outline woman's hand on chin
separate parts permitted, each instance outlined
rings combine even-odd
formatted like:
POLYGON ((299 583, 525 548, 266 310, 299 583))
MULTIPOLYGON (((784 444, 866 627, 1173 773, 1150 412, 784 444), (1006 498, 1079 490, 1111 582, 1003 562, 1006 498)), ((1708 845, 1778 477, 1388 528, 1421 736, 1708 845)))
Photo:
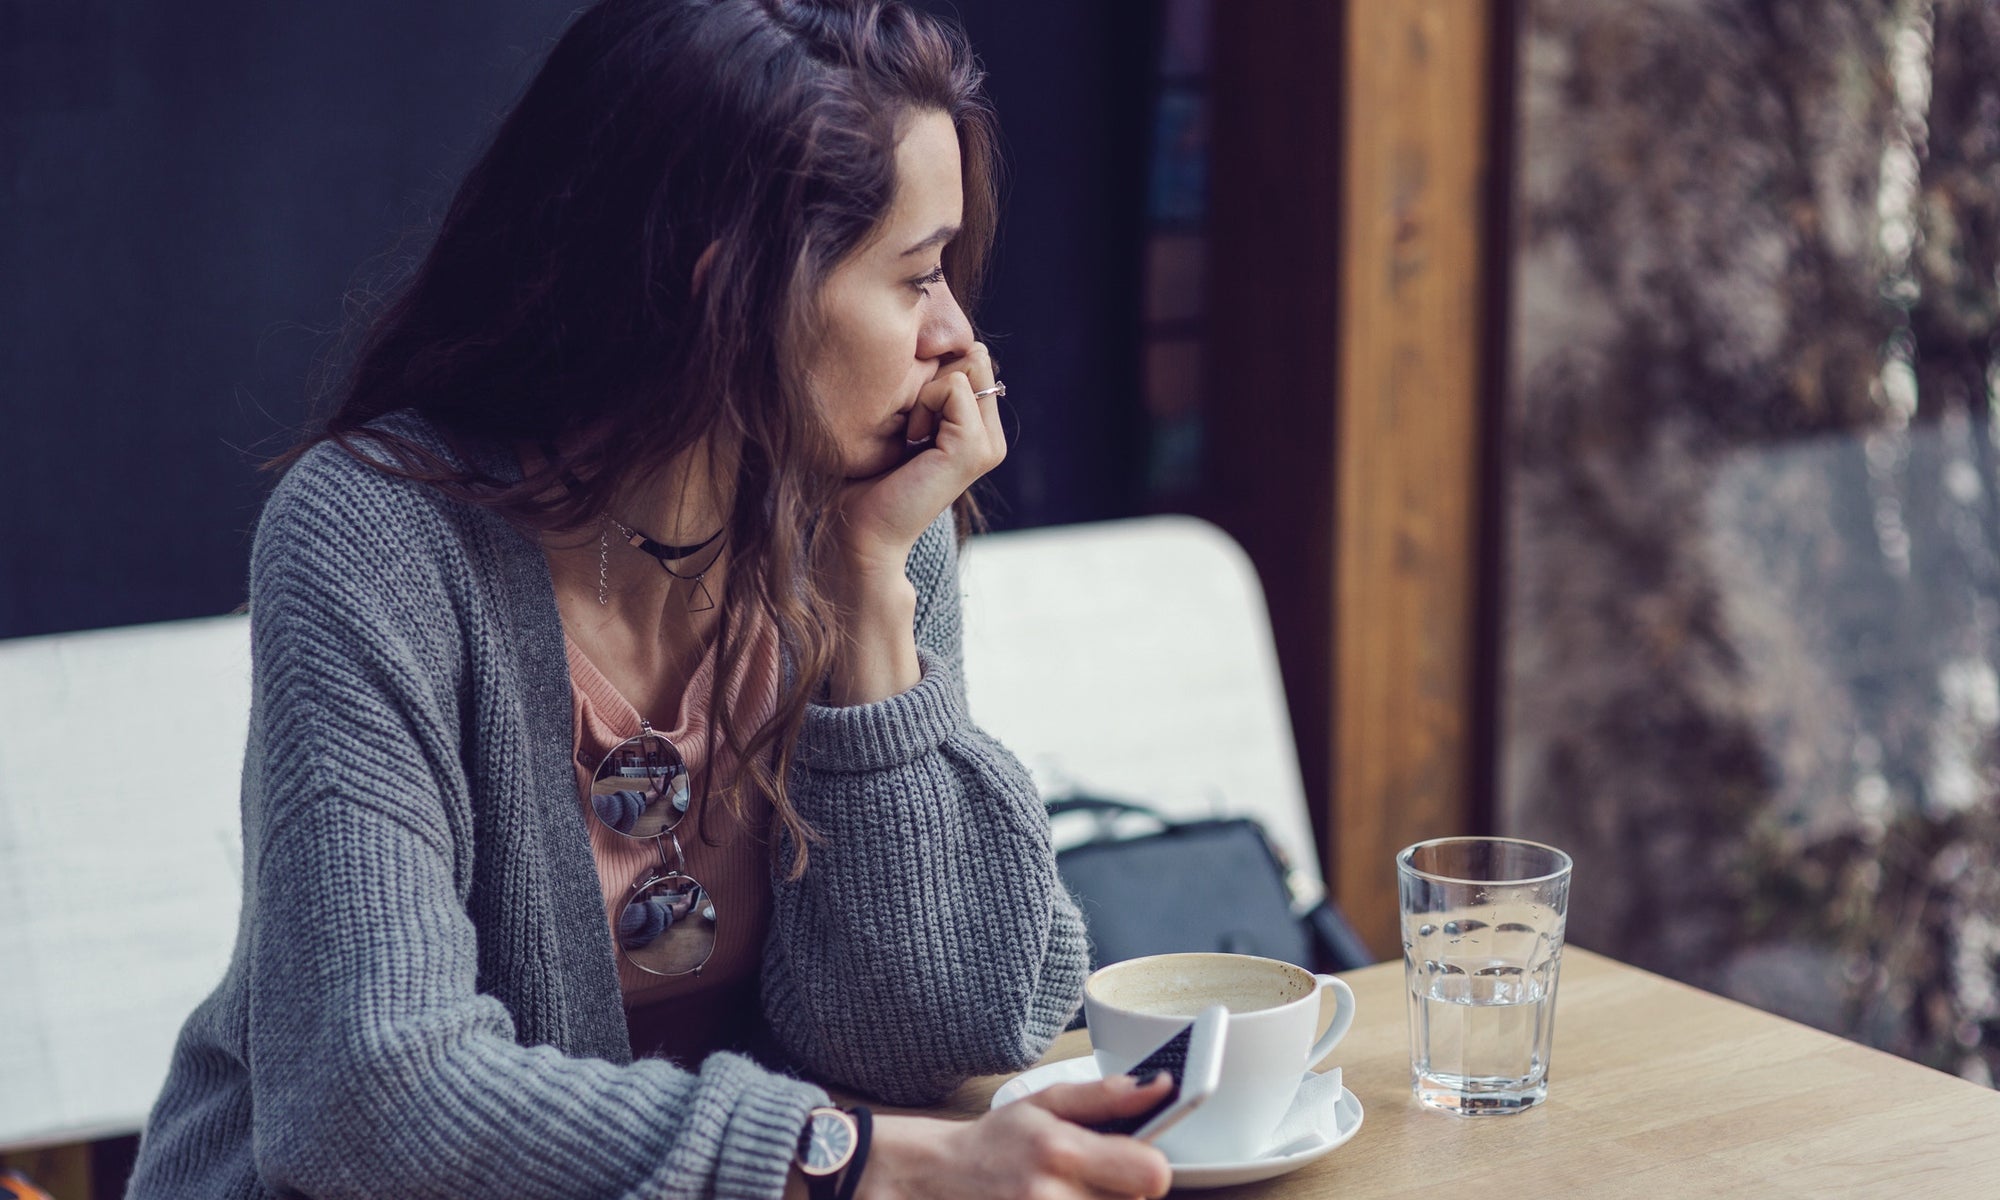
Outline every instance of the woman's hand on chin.
POLYGON ((975 342, 970 352, 950 364, 920 390, 905 436, 911 444, 927 443, 896 466, 876 476, 850 483, 840 501, 840 522, 833 528, 840 541, 840 568, 862 575, 902 571, 910 550, 927 527, 959 496, 1006 457, 1006 443, 996 395, 975 396, 976 392, 995 386, 995 369, 985 346, 975 342))
POLYGON ((838 608, 844 635, 826 690, 829 702, 837 706, 866 705, 901 694, 921 681, 921 667, 914 639, 916 591, 905 572, 910 551, 924 532, 971 484, 1003 460, 1006 450, 996 396, 975 397, 976 391, 993 386, 993 367, 984 347, 975 343, 972 351, 944 369, 922 389, 911 413, 907 438, 931 442, 898 465, 874 477, 850 483, 843 492, 827 531, 833 539, 821 587, 838 608))
POLYGON ((1095 1133, 1084 1125, 1142 1112, 1159 1101, 1172 1084, 1163 1077, 1140 1089, 1128 1075, 1090 1083, 1054 1086, 967 1122, 887 1116, 876 1119, 873 1145, 857 1189, 858 1200, 1019 1200, 1031 1198, 1164 1196, 1171 1183, 1171 1170, 1159 1149, 1129 1137, 1095 1133))

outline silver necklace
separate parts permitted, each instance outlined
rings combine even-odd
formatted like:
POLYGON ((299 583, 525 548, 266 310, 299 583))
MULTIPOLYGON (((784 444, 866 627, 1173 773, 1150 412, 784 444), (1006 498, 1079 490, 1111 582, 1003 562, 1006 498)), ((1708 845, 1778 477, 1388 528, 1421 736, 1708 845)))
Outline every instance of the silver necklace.
POLYGON ((715 608, 714 599, 705 584, 705 575, 714 568, 721 555, 720 547, 700 571, 690 575, 677 572, 670 564, 693 556, 722 539, 727 527, 720 528, 713 534, 697 543, 681 546, 662 543, 613 518, 606 517, 607 528, 600 531, 600 564, 598 598, 600 606, 608 606, 608 558, 609 528, 615 528, 629 545, 653 557, 667 574, 678 580, 693 582, 695 586, 688 595, 688 610, 694 613, 715 608))

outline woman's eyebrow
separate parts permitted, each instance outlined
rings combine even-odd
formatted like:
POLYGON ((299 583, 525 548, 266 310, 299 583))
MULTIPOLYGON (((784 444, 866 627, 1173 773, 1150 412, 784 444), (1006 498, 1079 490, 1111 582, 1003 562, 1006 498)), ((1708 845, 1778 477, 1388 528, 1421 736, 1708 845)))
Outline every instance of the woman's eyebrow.
POLYGON ((956 237, 960 231, 959 226, 941 226, 929 236, 902 253, 901 257, 909 257, 946 244, 956 237))

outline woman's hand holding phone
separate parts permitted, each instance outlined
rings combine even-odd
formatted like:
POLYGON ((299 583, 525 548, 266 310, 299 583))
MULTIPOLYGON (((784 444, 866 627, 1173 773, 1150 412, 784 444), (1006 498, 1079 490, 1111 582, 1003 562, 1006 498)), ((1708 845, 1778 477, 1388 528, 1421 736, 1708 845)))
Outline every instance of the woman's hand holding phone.
POLYGON ((1017 1200, 1021 1197, 1163 1197, 1171 1185, 1171 1170, 1159 1149, 1130 1137, 1095 1132, 1088 1127, 1155 1108, 1169 1090, 1165 1076, 1141 1086, 1129 1075, 1108 1080, 1053 1086, 995 1110, 970 1123, 908 1117, 878 1117, 874 1146, 858 1187, 857 1200, 1017 1200))
POLYGON ((1100 1132, 1129 1134, 1143 1141, 1155 1141, 1212 1097, 1220 1081, 1221 1062, 1227 1034, 1227 1008, 1218 1003, 1205 1009, 1134 1067, 1129 1074, 1145 1082, 1160 1074, 1170 1080, 1171 1088, 1152 1109, 1091 1126, 1100 1132))

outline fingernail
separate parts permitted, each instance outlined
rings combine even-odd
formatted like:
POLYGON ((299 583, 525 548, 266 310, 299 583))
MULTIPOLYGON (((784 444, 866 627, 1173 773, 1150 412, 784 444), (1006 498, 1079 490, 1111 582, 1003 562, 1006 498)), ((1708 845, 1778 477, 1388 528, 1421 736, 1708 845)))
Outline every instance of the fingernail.
POLYGON ((1135 1079, 1134 1088, 1142 1089, 1148 1086, 1164 1074, 1163 1070, 1155 1069, 1135 1079))

